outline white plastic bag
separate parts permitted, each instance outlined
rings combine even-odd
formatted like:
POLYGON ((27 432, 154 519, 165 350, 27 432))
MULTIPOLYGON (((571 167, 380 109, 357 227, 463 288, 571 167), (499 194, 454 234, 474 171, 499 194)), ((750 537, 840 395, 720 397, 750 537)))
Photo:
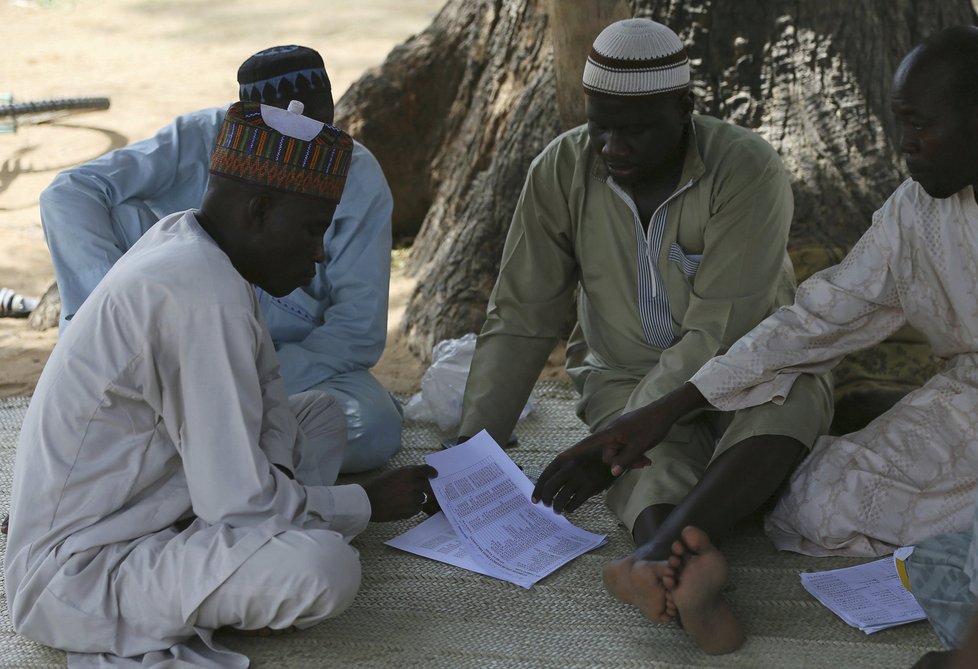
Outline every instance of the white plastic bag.
MULTIPOLYGON (((469 333, 458 339, 443 340, 433 348, 432 363, 423 376, 421 382, 421 392, 414 395, 405 406, 405 419, 436 422, 443 431, 457 427, 460 423, 462 402, 466 381, 475 349, 476 337, 475 333, 469 333)), ((534 399, 531 394, 520 416, 520 420, 532 411, 534 399)))

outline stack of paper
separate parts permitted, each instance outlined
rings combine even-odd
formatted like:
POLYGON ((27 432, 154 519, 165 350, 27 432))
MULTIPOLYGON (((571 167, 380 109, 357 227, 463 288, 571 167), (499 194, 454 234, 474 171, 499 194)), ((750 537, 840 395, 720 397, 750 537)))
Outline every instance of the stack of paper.
POLYGON ((883 629, 925 619, 925 614, 913 596, 903 585, 898 574, 893 558, 889 557, 880 560, 853 567, 822 572, 801 573, 802 584, 811 594, 848 624, 870 634, 883 629))
POLYGON ((442 511, 405 533, 386 542, 390 546, 517 584, 527 588, 573 559, 605 543, 607 537, 582 530, 548 507, 529 501, 533 486, 528 479, 484 430, 464 444, 426 456, 426 461, 438 470, 439 476, 432 480, 432 486, 442 511))

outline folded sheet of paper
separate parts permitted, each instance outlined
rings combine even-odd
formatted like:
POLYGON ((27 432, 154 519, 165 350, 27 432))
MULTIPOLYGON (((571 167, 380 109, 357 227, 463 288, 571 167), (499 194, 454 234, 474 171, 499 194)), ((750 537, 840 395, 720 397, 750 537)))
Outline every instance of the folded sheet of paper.
POLYGON ((393 547, 514 583, 527 588, 573 559, 605 543, 607 537, 580 529, 548 507, 529 501, 533 486, 520 469, 484 431, 461 445, 426 456, 426 461, 438 470, 439 476, 432 480, 432 486, 442 511, 405 533, 386 542, 393 547))
POLYGON ((925 619, 925 614, 911 593, 906 589, 901 581, 892 557, 882 559, 853 567, 821 572, 801 573, 801 581, 806 590, 848 624, 870 634, 887 628, 925 619))

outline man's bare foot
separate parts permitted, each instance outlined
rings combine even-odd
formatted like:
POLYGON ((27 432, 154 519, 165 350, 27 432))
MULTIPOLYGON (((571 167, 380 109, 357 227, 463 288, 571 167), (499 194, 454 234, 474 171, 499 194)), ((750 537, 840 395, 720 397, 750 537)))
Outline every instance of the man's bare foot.
POLYGON ((692 639, 708 654, 720 654, 732 652, 741 646, 744 640, 743 630, 733 611, 723 598, 721 592, 727 580, 728 572, 727 562, 722 554, 710 541, 706 533, 695 527, 689 526, 682 531, 681 538, 673 543, 673 553, 668 562, 673 572, 664 574, 662 581, 672 600, 684 627, 692 639))
POLYGON ((608 562, 603 571, 603 577, 606 588, 620 601, 636 606, 646 617, 654 622, 663 623, 671 621, 676 616, 676 607, 667 593, 663 583, 664 578, 675 579, 675 570, 666 561, 656 561, 636 560, 633 556, 608 562))

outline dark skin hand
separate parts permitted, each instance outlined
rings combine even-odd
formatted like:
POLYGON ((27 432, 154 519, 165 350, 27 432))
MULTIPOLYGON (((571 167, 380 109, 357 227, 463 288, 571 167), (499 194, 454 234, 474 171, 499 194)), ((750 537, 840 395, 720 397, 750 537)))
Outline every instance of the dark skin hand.
POLYGON ((431 515, 439 510, 429 479, 439 476, 437 470, 429 465, 418 465, 385 472, 363 485, 371 505, 371 522, 387 522, 411 517, 422 511, 431 515))
POLYGON ((674 423, 689 412, 707 405, 706 400, 694 385, 687 383, 652 404, 622 415, 602 430, 593 434, 557 456, 541 475, 532 493, 532 500, 553 507, 557 512, 572 511, 580 506, 585 500, 610 486, 614 479, 629 469, 647 466, 650 462, 644 453, 662 441, 674 423))
POLYGON ((532 502, 543 502, 546 506, 550 506, 558 513, 573 512, 592 496, 607 489, 614 480, 609 467, 602 462, 600 452, 571 459, 562 458, 559 454, 540 475, 532 493, 532 502))

